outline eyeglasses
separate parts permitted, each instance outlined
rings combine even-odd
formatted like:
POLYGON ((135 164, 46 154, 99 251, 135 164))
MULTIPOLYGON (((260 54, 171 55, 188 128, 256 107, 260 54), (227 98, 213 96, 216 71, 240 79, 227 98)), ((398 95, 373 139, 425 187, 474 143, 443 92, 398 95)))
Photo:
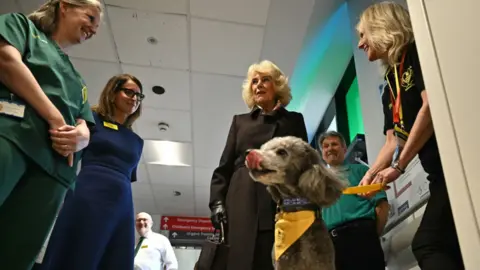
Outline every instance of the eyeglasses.
POLYGON ((119 91, 123 91, 127 97, 132 98, 136 97, 137 99, 137 101, 142 101, 145 97, 145 95, 139 92, 126 88, 120 88, 119 91))

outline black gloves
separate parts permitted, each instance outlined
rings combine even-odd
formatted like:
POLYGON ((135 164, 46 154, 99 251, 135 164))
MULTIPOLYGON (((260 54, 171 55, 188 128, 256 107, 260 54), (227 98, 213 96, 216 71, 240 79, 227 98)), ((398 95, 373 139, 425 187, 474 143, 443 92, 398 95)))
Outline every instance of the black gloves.
POLYGON ((224 203, 220 201, 216 201, 211 207, 211 217, 212 225, 217 229, 221 229, 221 223, 226 224, 227 222, 226 210, 223 204, 224 203))

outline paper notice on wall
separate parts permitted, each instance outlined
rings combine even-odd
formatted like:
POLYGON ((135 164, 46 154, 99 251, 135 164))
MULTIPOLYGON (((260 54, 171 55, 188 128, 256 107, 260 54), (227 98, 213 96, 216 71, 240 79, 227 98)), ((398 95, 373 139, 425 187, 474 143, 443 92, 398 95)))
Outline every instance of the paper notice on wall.
POLYGON ((419 158, 415 157, 407 168, 405 173, 398 179, 390 185, 391 189, 387 191, 387 195, 390 206, 390 211, 388 223, 394 222, 397 218, 410 208, 414 207, 424 196, 429 195, 427 175, 422 167, 419 158))

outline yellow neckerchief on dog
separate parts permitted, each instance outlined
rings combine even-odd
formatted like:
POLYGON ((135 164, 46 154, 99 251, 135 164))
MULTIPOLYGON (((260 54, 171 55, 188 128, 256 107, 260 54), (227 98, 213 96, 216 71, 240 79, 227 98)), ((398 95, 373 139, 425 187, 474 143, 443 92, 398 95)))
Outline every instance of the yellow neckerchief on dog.
POLYGON ((275 225, 275 245, 274 249, 275 253, 275 260, 277 261, 286 250, 299 239, 314 222, 316 218, 316 214, 315 211, 309 210, 303 210, 296 212, 279 212, 277 215, 277 221, 275 225))

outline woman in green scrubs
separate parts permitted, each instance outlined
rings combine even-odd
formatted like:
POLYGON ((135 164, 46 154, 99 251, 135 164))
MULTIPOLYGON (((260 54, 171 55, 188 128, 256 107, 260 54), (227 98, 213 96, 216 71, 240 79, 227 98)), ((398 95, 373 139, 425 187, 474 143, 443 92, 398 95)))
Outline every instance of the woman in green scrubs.
POLYGON ((87 88, 79 73, 75 69, 64 51, 68 47, 79 44, 93 36, 96 32, 101 18, 102 6, 98 0, 50 0, 28 16, 16 13, 1 15, 0 20, 0 244, 0 269, 19 270, 31 269, 35 259, 47 235, 67 191, 75 181, 77 163, 80 157, 80 152, 88 143, 90 134, 88 126, 95 124, 87 99, 87 88))

